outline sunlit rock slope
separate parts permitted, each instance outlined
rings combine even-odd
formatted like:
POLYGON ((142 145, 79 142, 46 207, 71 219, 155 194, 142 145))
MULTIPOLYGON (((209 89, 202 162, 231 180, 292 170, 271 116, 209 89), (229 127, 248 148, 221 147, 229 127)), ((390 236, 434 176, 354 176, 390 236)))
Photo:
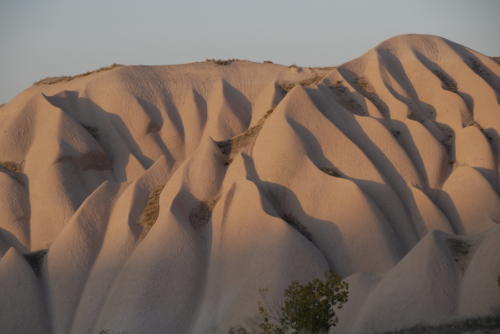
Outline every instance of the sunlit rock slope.
POLYGON ((213 61, 173 66, 120 66, 78 77, 50 80, 32 86, 0 108, 0 329, 6 333, 226 333, 235 326, 253 330, 258 322, 257 303, 264 298, 258 290, 267 289, 266 302, 273 304, 292 280, 306 281, 332 269, 350 283, 350 300, 340 314, 339 333, 369 333, 425 323, 438 323, 464 317, 500 314, 500 292, 496 282, 500 269, 500 138, 500 66, 492 58, 437 36, 405 35, 389 39, 355 60, 333 68, 308 68, 242 61, 218 62, 213 61))

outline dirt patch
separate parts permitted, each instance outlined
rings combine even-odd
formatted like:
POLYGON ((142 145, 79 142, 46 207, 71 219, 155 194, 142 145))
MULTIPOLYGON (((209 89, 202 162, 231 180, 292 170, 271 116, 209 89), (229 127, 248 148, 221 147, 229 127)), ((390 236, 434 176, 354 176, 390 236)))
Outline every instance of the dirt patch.
POLYGON ((214 208, 217 201, 217 199, 210 201, 200 201, 196 207, 192 209, 189 216, 189 220, 193 228, 197 229, 207 225, 210 220, 213 208, 214 208))
POLYGON ((458 265, 460 269, 462 274, 465 272, 469 261, 471 250, 472 245, 463 240, 451 239, 447 239, 447 243, 451 251, 454 262, 458 265))

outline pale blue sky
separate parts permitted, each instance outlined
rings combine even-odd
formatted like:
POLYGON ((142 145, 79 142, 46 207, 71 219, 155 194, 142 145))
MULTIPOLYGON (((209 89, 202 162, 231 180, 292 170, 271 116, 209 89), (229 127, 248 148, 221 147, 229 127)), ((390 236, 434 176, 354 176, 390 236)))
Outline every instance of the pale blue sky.
POLYGON ((491 56, 500 56, 500 0, 380 0, 376 1, 326 0, 291 0, 281 1, 265 0, 178 1, 142 0, 0 0, 0 103, 6 102, 35 81, 44 77, 80 73, 113 63, 134 64, 176 64, 203 60, 207 58, 238 58, 256 61, 271 60, 278 63, 308 66, 326 66, 339 64, 359 56, 380 42, 392 36, 405 33, 428 33, 442 36, 491 56))

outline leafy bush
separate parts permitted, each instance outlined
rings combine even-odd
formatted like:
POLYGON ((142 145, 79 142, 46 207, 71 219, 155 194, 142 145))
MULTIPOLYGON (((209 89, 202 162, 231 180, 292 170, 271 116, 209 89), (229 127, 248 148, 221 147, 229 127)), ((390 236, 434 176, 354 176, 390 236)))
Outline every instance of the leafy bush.
POLYGON ((340 309, 344 303, 348 301, 348 283, 343 280, 332 272, 326 272, 324 280, 316 279, 304 284, 294 281, 288 286, 284 293, 284 300, 276 316, 271 316, 268 310, 260 302, 258 310, 263 319, 259 326, 262 334, 308 333, 312 333, 317 334, 328 333, 329 329, 337 324, 339 320, 336 314, 336 308, 340 309))

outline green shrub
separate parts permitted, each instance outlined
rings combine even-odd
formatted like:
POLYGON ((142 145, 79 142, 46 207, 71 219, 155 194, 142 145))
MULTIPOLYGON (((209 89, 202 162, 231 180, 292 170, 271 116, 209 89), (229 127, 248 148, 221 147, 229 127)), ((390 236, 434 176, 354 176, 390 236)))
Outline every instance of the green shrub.
POLYGON ((332 272, 327 272, 324 280, 316 279, 304 284, 294 281, 288 286, 284 293, 284 299, 276 316, 271 316, 262 303, 259 303, 259 312, 262 318, 262 322, 258 325, 262 334, 308 333, 312 333, 317 334, 328 333, 330 328, 336 326, 339 320, 336 314, 336 308, 340 309, 344 303, 348 301, 348 283, 343 280, 332 272))

